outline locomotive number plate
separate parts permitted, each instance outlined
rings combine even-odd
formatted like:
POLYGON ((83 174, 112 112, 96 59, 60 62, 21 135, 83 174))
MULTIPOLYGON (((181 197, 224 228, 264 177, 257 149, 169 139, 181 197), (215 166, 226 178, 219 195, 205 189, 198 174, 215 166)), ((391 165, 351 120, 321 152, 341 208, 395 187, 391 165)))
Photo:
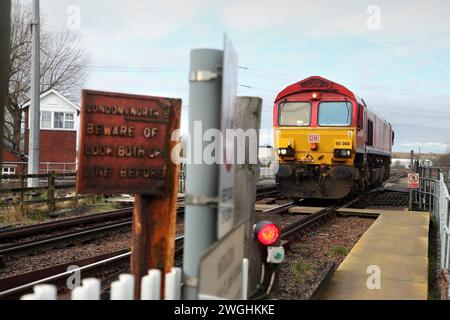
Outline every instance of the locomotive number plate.
POLYGON ((334 143, 335 147, 336 148, 340 148, 351 149, 353 145, 353 143, 351 139, 335 139, 334 143))

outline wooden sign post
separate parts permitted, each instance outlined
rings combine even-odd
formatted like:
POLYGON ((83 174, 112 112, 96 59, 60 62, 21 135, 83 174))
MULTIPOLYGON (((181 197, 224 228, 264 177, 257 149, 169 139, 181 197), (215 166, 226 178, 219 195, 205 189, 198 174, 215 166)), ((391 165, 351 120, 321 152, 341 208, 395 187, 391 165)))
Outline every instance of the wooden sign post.
POLYGON ((180 128, 181 108, 181 100, 83 90, 82 95, 81 124, 81 140, 79 154, 79 168, 77 178, 77 192, 81 194, 134 194, 135 198, 132 247, 131 269, 136 278, 136 298, 140 297, 140 280, 151 269, 160 269, 164 274, 170 272, 174 262, 174 254, 179 166, 172 161, 171 156, 179 141, 172 141, 172 134, 180 128))

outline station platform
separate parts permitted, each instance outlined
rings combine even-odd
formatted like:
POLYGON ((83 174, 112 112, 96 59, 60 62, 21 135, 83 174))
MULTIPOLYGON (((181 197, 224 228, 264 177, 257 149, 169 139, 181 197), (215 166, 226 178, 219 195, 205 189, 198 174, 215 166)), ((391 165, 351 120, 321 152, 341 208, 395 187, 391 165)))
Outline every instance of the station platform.
POLYGON ((345 211, 352 211, 362 214, 366 213, 371 215, 378 214, 378 218, 353 248, 347 257, 339 267, 322 295, 322 300, 428 300, 428 244, 430 217, 429 213, 402 211, 386 211, 375 209, 362 210, 352 209, 345 209, 345 211), (376 288, 377 284, 373 280, 374 270, 380 270, 380 287, 376 288))

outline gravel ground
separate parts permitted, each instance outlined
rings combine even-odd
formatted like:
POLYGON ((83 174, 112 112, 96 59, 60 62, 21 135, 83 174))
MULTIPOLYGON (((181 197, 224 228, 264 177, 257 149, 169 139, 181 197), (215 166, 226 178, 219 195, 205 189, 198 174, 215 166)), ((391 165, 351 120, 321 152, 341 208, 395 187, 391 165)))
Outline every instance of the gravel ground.
POLYGON ((329 262, 335 261, 339 266, 356 243, 369 227, 373 224, 374 220, 355 217, 349 217, 347 218, 334 218, 310 233, 291 240, 289 243, 289 248, 286 261, 282 266, 280 274, 280 299, 285 300, 308 300, 317 287, 321 279, 325 265, 329 262))
MULTIPOLYGON (((122 228, 124 229, 100 235, 88 243, 78 243, 74 242, 72 246, 64 248, 55 249, 30 256, 14 257, 5 257, 6 268, 0 270, 0 279, 34 271, 66 263, 75 263, 80 260, 115 252, 121 250, 130 249, 131 243, 131 233, 129 228, 122 228)), ((183 229, 184 220, 178 219, 176 230, 177 236, 183 235, 183 229)))
POLYGON ((106 254, 125 249, 129 249, 131 244, 131 234, 128 230, 124 232, 116 232, 103 237, 98 237, 93 241, 87 244, 81 244, 68 248, 54 249, 44 253, 25 257, 6 257, 6 268, 1 270, 0 274, 0 278, 4 278, 58 265, 66 263, 75 263, 80 260, 106 254))

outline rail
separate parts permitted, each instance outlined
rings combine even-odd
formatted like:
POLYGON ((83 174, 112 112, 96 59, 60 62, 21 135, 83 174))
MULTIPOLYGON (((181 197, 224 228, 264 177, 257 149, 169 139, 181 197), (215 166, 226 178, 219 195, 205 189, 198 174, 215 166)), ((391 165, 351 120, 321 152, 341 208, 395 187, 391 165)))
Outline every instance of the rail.
POLYGON ((420 210, 428 210, 439 223, 439 233, 440 253, 439 258, 440 262, 440 266, 443 272, 448 275, 450 260, 450 197, 445 176, 447 172, 444 173, 440 168, 422 167, 418 167, 416 171, 420 174, 420 182, 419 189, 414 192, 414 199, 420 210))
MULTIPOLYGON (((39 172, 40 174, 61 173, 76 173, 77 169, 77 163, 67 162, 41 162, 39 172)), ((1 166, 6 169, 10 169, 14 174, 17 174, 27 172, 28 166, 28 162, 22 162, 4 161, 1 166)))

